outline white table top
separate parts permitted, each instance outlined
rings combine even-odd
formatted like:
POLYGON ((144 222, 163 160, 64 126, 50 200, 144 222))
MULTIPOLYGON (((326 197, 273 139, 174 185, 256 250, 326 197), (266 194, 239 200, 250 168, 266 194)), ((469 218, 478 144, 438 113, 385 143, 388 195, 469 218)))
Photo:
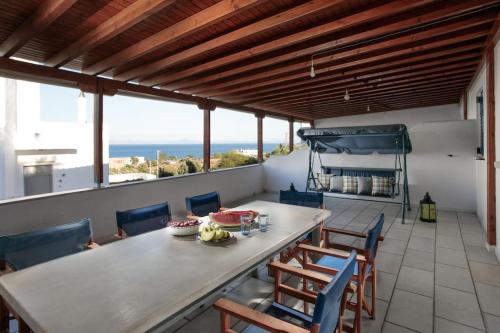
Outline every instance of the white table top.
POLYGON ((249 238, 236 233, 237 242, 227 247, 207 246, 199 241, 178 239, 169 235, 165 229, 125 239, 84 252, 55 260, 0 277, 0 294, 35 332, 73 332, 145 332, 174 317, 194 303, 281 249, 316 226, 330 215, 330 211, 261 201, 255 201, 234 209, 265 211, 269 213, 271 224, 265 234, 255 229, 249 238))

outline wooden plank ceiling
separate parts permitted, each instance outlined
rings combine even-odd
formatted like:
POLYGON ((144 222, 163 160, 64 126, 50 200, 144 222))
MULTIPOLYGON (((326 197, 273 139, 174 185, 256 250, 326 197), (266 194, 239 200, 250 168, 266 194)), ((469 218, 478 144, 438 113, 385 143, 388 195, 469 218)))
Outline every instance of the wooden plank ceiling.
POLYGON ((3 0, 0 11, 0 56, 37 62, 47 66, 71 70, 203 97, 285 115, 289 113, 311 119, 453 103, 457 103, 480 65, 486 42, 499 21, 500 0, 310 0, 22 0, 3 0), (314 60, 315 77, 310 77, 311 61, 314 60), (349 101, 343 100, 346 89, 351 97, 349 101))

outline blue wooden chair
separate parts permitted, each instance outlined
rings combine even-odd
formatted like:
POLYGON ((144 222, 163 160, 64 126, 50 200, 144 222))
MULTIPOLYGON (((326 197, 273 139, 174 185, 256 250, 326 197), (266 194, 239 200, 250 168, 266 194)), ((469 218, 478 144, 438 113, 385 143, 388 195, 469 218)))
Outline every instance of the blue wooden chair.
POLYGON ((214 304, 215 308, 221 312, 221 332, 233 332, 230 328, 230 315, 252 324, 243 332, 248 333, 281 332, 304 333, 308 332, 319 333, 330 333, 343 330, 342 313, 346 300, 345 291, 353 276, 356 262, 356 253, 353 251, 344 262, 343 268, 332 278, 320 273, 295 267, 277 262, 270 264, 275 273, 275 301, 264 314, 226 299, 220 299, 214 304), (286 273, 301 277, 320 284, 324 286, 320 292, 300 290, 291 287, 282 283, 281 279, 282 273, 286 273), (282 304, 281 299, 283 292, 293 297, 301 299, 305 302, 315 304, 313 315, 293 309, 282 304), (281 318, 289 318, 299 325, 293 324, 281 318))
MULTIPOLYGON (((97 247, 98 245, 92 241, 92 231, 90 219, 87 218, 80 221, 39 230, 13 235, 0 236, 0 267, 2 275, 55 259, 84 251, 88 249, 97 247)), ((0 332, 8 332, 11 319, 18 319, 19 332, 31 332, 26 323, 13 311, 4 299, 0 299, 0 332)))
POLYGON ((169 204, 167 202, 163 203, 124 211, 117 211, 116 216, 118 231, 118 237, 121 238, 138 235, 147 232, 165 228, 171 219, 171 214, 169 204))
POLYGON ((0 236, 0 268, 7 271, 23 269, 34 265, 58 258, 83 251, 96 246, 92 239, 92 232, 90 219, 84 219, 80 221, 15 235, 0 236))
POLYGON ((323 192, 311 192, 289 191, 291 190, 286 191, 280 190, 280 203, 288 204, 307 207, 316 208, 324 208, 323 192))
POLYGON ((328 227, 323 228, 324 247, 316 247, 305 244, 301 244, 298 248, 302 250, 302 254, 306 260, 301 264, 303 268, 312 270, 332 275, 337 274, 342 268, 348 256, 349 251, 357 250, 358 257, 354 273, 354 281, 357 285, 356 298, 356 303, 347 302, 348 307, 356 312, 355 322, 355 326, 361 328, 361 311, 363 307, 373 320, 375 317, 376 293, 376 258, 379 241, 383 241, 381 234, 384 221, 384 214, 381 214, 377 222, 366 234, 347 230, 328 227), (365 238, 365 243, 363 248, 358 248, 342 244, 330 243, 330 233, 334 233, 363 238, 365 238), (367 282, 371 283, 371 305, 365 297, 364 290, 367 282), (310 254, 320 255, 322 257, 314 263, 306 261, 310 254))
MULTIPOLYGON (((319 208, 324 209, 324 198, 322 192, 303 192, 291 190, 285 191, 281 190, 279 199, 280 203, 293 205, 314 208, 319 208)), ((301 263, 303 259, 301 257, 297 246, 304 243, 308 244, 312 243, 313 234, 309 233, 305 239, 300 240, 296 242, 296 246, 288 248, 288 249, 280 253, 280 261, 286 263, 294 258, 301 263)), ((320 234, 323 227, 323 223, 321 223, 320 228, 320 234)))
POLYGON ((213 213, 221 211, 221 206, 220 197, 218 192, 211 192, 209 193, 185 198, 186 208, 188 215, 201 217, 209 215, 209 213, 213 213))

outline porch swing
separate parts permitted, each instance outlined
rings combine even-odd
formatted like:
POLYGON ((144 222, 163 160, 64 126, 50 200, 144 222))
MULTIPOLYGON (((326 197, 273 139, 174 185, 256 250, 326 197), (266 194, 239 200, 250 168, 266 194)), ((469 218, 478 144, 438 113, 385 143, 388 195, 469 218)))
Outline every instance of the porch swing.
MULTIPOLYGON (((412 148, 408 132, 406 126, 402 124, 384 125, 329 128, 302 128, 298 130, 297 135, 306 142, 310 149, 309 154, 308 173, 306 185, 306 191, 321 191, 317 185, 318 179, 314 177, 314 167, 315 159, 317 155, 320 165, 322 174, 334 176, 370 177, 386 177, 393 180, 391 193, 386 197, 397 198, 400 194, 401 172, 403 177, 402 211, 402 220, 404 224, 406 208, 411 211, 407 172, 407 154, 411 152, 412 148), (395 156, 394 168, 371 168, 328 166, 323 165, 321 154, 338 154, 345 153, 351 155, 368 155, 376 152, 382 154, 391 154, 395 156)), ((360 199, 370 200, 374 198, 370 196, 364 196, 360 199)))

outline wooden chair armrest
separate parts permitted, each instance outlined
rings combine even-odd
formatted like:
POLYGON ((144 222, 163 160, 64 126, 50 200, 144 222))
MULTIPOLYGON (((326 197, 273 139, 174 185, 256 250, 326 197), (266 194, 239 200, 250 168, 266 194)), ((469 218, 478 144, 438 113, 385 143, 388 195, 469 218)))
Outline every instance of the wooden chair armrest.
POLYGON ((269 265, 272 269, 281 271, 293 275, 304 278, 311 281, 323 284, 327 284, 331 281, 331 277, 327 275, 310 270, 305 269, 282 263, 278 261, 271 262, 269 265))
POLYGON ((3 276, 7 274, 11 273, 15 271, 13 268, 8 265, 5 265, 5 268, 0 270, 0 276, 3 276))
POLYGON ((353 245, 348 245, 340 243, 330 242, 326 242, 322 247, 330 249, 334 249, 342 251, 350 252, 350 251, 354 250, 359 254, 364 255, 365 251, 364 249, 352 246, 353 245))
MULTIPOLYGON (((325 248, 304 244, 299 244, 298 248, 305 250, 305 251, 323 255, 334 256, 334 257, 343 258, 347 259, 349 257, 350 253, 346 251, 325 248)), ((356 260, 359 262, 365 262, 366 260, 365 256, 360 254, 357 254, 356 260)))
POLYGON ((100 247, 100 245, 94 242, 91 242, 87 245, 88 249, 94 249, 100 247))
POLYGON ((287 333, 307 333, 310 331, 305 329, 273 317, 264 313, 262 313, 226 299, 220 299, 214 303, 214 307, 221 312, 241 319, 248 323, 253 324, 264 329, 272 332, 287 333))
POLYGON ((366 234, 359 232, 348 230, 335 228, 331 227, 323 226, 322 231, 323 231, 328 234, 329 233, 334 233, 352 236, 357 237, 366 238, 367 236, 366 234))

